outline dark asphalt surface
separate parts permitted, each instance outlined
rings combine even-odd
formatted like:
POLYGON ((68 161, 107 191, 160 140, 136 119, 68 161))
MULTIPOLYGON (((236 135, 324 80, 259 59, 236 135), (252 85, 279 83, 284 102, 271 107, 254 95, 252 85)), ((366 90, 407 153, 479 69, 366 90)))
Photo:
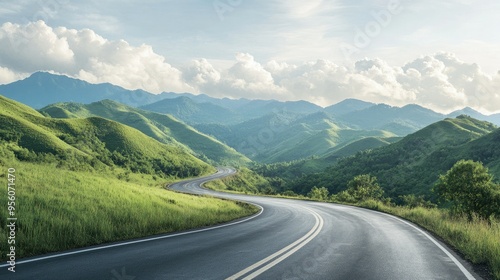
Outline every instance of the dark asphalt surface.
POLYGON ((221 193, 200 188, 200 184, 208 180, 226 176, 233 173, 232 169, 226 168, 211 176, 178 183, 170 187, 175 190, 241 200, 260 205, 264 210, 256 216, 213 228, 208 228, 186 232, 154 236, 146 238, 19 260, 16 266, 16 273, 9 272, 6 265, 0 266, 0 279, 96 279, 119 280, 160 279, 481 279, 472 272, 469 265, 445 246, 414 225, 395 217, 374 211, 335 204, 221 193))

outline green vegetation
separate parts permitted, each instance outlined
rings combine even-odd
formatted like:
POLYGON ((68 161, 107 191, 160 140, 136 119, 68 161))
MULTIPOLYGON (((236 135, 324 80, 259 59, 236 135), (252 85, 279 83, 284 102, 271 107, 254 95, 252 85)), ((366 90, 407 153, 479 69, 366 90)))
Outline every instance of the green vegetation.
POLYGON ((441 175, 438 182, 434 188, 435 192, 446 201, 450 202, 452 211, 468 215, 471 219, 474 214, 483 219, 489 219, 493 214, 500 218, 500 185, 493 184, 492 178, 487 169, 480 163, 469 160, 461 160, 454 165, 445 175, 441 175))
POLYGON ((168 115, 161 114, 142 110, 134 108, 109 100, 98 101, 87 105, 75 103, 61 103, 50 105, 40 110, 42 113, 55 118, 75 118, 100 117, 105 118, 130 126, 159 141, 166 144, 174 145, 210 163, 217 164, 237 166, 244 165, 250 162, 250 160, 236 151, 212 137, 208 136, 197 131, 192 127, 181 122, 168 115))
POLYGON ((365 201, 369 199, 381 200, 384 194, 383 190, 377 182, 377 178, 368 174, 360 175, 353 178, 347 185, 347 189, 339 193, 336 197, 338 200, 346 202, 358 202, 365 201))
POLYGON ((73 170, 101 170, 118 167, 125 168, 132 172, 136 172, 164 177, 181 178, 206 174, 213 171, 212 167, 179 148, 171 145, 163 144, 130 127, 105 119, 94 117, 83 119, 54 119, 47 117, 28 107, 16 102, 0 96, 0 133, 1 145, 14 153, 18 160, 45 163, 57 163, 58 167, 64 167, 73 170))
POLYGON ((314 200, 323 201, 327 201, 329 197, 329 192, 326 188, 322 187, 321 188, 313 187, 307 196, 310 198, 314 200))
MULTIPOLYGON (((57 168, 56 164, 41 164, 17 161, 13 153, 4 148, 0 148, 0 179, 7 183, 7 168, 15 168, 16 184, 16 213, 18 220, 16 253, 18 257, 24 257, 109 242, 217 224, 254 213, 258 210, 248 205, 208 197, 194 196, 168 191, 162 188, 166 181, 158 179, 156 175, 136 174, 120 168, 98 172, 72 171, 62 168, 57 168)), ((6 245, 7 227, 0 227, 0 244, 6 245)), ((0 205, 7 205, 7 196, 0 196, 0 205)), ((7 207, 1 207, 0 216, 7 217, 7 207)))

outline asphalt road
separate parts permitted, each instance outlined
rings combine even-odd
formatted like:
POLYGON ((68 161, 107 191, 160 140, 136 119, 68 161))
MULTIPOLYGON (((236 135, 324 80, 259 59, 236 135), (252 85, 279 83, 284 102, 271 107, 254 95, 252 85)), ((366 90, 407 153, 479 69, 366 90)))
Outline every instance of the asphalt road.
POLYGON ((16 265, 16 273, 8 272, 5 265, 0 266, 0 279, 90 279, 123 280, 156 279, 452 279, 481 279, 471 271, 469 264, 459 258, 448 248, 414 225, 395 217, 374 211, 334 204, 241 195, 215 192, 200 188, 200 184, 208 180, 226 176, 235 171, 231 169, 221 169, 218 173, 208 177, 186 181, 170 187, 175 190, 241 200, 259 205, 263 209, 255 216, 215 227, 151 237, 20 260, 16 265))

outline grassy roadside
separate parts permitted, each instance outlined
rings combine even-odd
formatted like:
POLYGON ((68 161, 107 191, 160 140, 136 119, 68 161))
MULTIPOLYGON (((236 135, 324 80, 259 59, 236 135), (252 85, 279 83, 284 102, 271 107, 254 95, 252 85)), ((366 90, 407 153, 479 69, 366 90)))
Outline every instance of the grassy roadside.
POLYGON ((500 279, 500 221, 496 220, 488 221, 477 219, 470 221, 465 217, 459 217, 449 214, 448 211, 441 209, 430 209, 418 207, 414 208, 388 206, 379 201, 371 200, 367 200, 356 205, 358 206, 384 212, 406 219, 415 223, 432 232, 463 254, 465 258, 475 264, 486 264, 490 269, 494 279, 500 279))
MULTIPOLYGON (((372 200, 368 200, 357 204, 349 204, 352 205, 388 213, 408 220, 415 223, 433 233, 441 238, 447 243, 463 254, 465 258, 475 264, 486 264, 493 275, 494 279, 500 280, 500 220, 487 221, 476 219, 470 221, 465 217, 459 217, 449 214, 447 210, 435 208, 431 209, 419 207, 413 208, 397 206, 389 206, 379 201, 372 200)), ((251 177, 243 171, 243 173, 210 182, 204 185, 207 187, 215 190, 247 193, 284 198, 308 200, 312 198, 301 196, 272 195, 255 192, 255 185, 250 188, 245 188, 245 182, 252 182, 251 177)), ((324 201, 328 202, 343 203, 335 201, 324 201)))
MULTIPOLYGON (((71 171, 57 168, 53 165, 29 163, 3 159, 0 163, 0 181, 3 186, 4 191, 0 198, 0 215, 5 223, 8 216, 7 201, 7 168, 15 168, 16 200, 15 215, 18 219, 16 223, 16 257, 18 258, 115 241, 206 226, 225 222, 255 213, 255 207, 220 199, 188 195, 162 189, 165 184, 165 179, 159 179, 152 175, 135 174, 118 169, 99 172, 71 171)), ((7 249, 8 228, 3 226, 0 229, 0 248, 7 249)), ((1 260, 6 260, 6 255, 2 254, 1 260)))

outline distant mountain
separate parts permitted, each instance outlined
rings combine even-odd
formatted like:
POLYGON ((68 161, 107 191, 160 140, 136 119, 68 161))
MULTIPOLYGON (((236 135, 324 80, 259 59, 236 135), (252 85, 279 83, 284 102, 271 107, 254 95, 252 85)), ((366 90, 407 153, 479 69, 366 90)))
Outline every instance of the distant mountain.
POLYGON ((498 128, 490 123, 481 121, 465 116, 460 116, 454 119, 448 119, 434 123, 410 135, 395 143, 367 152, 361 152, 352 157, 342 159, 321 173, 307 176, 296 181, 288 186, 293 190, 300 193, 307 192, 312 186, 327 187, 333 193, 345 189, 347 182, 357 175, 364 174, 371 174, 377 176, 381 185, 385 190, 387 194, 395 198, 403 194, 423 194, 431 197, 430 190, 439 175, 449 169, 457 161, 461 159, 473 159, 482 161, 495 172, 496 176, 500 175, 500 154, 495 151, 500 150, 500 138, 498 128))
POLYGON ((20 160, 34 161, 46 163, 67 165, 70 169, 87 168, 95 168, 99 166, 120 167, 136 172, 159 175, 178 178, 199 175, 211 170, 210 166, 192 155, 177 147, 161 143, 135 129, 113 121, 98 117, 93 117, 82 119, 55 119, 44 116, 30 107, 4 97, 0 95, 0 145, 12 150, 20 160))
POLYGON ((338 117, 338 119, 353 126, 354 128, 363 129, 386 129, 401 136, 407 135, 410 132, 414 132, 430 124, 443 119, 443 115, 417 105, 407 105, 403 107, 395 107, 384 104, 380 104, 360 110, 351 112, 338 117))
POLYGON ((306 101, 288 101, 284 102, 273 100, 252 100, 246 104, 242 106, 237 108, 238 112, 247 120, 260 117, 274 113, 292 113, 296 114, 305 115, 321 111, 323 108, 319 106, 306 101))
MULTIPOLYGON (((323 111, 333 117, 336 123, 359 129, 377 129, 388 130, 402 136, 415 131, 431 123, 445 118, 445 116, 416 105, 410 105, 400 108, 353 99, 347 99, 324 109, 307 101, 294 101, 284 102, 273 100, 259 100, 216 98, 203 94, 165 92, 160 94, 154 94, 141 90, 129 90, 108 83, 94 84, 62 75, 58 75, 45 72, 35 72, 28 78, 5 85, 0 85, 0 94, 38 109, 51 104, 62 102, 73 102, 86 104, 108 99, 134 107, 138 107, 151 104, 150 110, 174 115, 181 120, 191 124, 212 123, 234 124, 273 113, 286 112, 304 115, 323 111), (174 100, 171 105, 167 101, 154 104, 165 99, 174 100), (189 102, 186 98, 190 99, 192 104, 181 104, 189 102), (193 104, 200 105, 196 110, 193 104)), ((500 125, 500 114, 485 116, 469 108, 452 113, 448 117, 454 117, 461 114, 465 114, 500 125)))
POLYGON ((47 106, 39 111, 55 118, 71 118, 78 117, 82 118, 96 116, 110 119, 135 128, 147 135, 161 142, 182 147, 189 151, 199 158, 206 159, 215 164, 243 165, 251 161, 248 158, 238 153, 233 149, 213 138, 197 131, 193 128, 171 117, 171 116, 133 108, 110 100, 105 100, 86 105, 77 103, 59 103, 47 106))
MULTIPOLYGON (((216 99, 205 96, 207 95, 195 96, 191 96, 188 94, 183 94, 179 97, 166 99, 140 107, 143 109, 166 114, 170 114, 190 124, 235 124, 264 116, 272 113, 285 112, 304 115, 321 111, 321 107, 305 101, 292 101, 284 102, 273 100, 248 100, 242 99, 238 100, 226 99, 216 99)), ((170 98, 173 95, 169 94, 170 98)))
POLYGON ((164 114, 169 114, 189 124, 208 123, 221 123, 225 124, 232 123, 236 123, 242 120, 242 117, 235 112, 231 110, 209 102, 201 103, 194 102, 190 97, 183 96, 171 99, 166 99, 147 105, 140 107, 142 109, 164 114))
POLYGON ((57 75, 45 72, 36 72, 26 79, 18 81, 5 85, 0 85, 0 94, 8 98, 10 98, 34 108, 38 109, 53 103, 64 102, 90 103, 105 99, 109 99, 132 106, 139 106, 155 102, 164 98, 162 95, 155 95, 142 90, 127 90, 121 87, 107 83, 99 84, 93 84, 80 80, 61 75, 57 75))
POLYGON ((251 100, 242 98, 238 99, 222 98, 217 98, 211 97, 205 94, 197 94, 197 95, 190 93, 183 93, 163 92, 162 97, 170 99, 175 99, 179 97, 187 97, 196 103, 210 103, 232 110, 234 110, 243 106, 252 101, 251 100))
POLYGON ((473 118, 479 119, 480 120, 484 120, 492 123, 498 126, 500 126, 500 114, 495 114, 487 116, 469 107, 466 107, 466 108, 452 112, 446 116, 452 118, 459 116, 460 115, 467 115, 473 118))
POLYGON ((296 160, 316 156, 322 156, 335 147, 366 137, 391 137, 395 135, 387 131, 373 130, 359 130, 336 124, 325 112, 319 112, 304 116, 286 111, 271 114, 234 125, 225 126, 218 124, 195 125, 197 129, 207 134, 212 135, 254 160, 267 163, 296 160))
POLYGON ((376 105, 377 104, 354 99, 347 99, 338 103, 325 108, 324 107, 324 111, 332 115, 333 116, 341 116, 350 113, 363 110, 376 105))

